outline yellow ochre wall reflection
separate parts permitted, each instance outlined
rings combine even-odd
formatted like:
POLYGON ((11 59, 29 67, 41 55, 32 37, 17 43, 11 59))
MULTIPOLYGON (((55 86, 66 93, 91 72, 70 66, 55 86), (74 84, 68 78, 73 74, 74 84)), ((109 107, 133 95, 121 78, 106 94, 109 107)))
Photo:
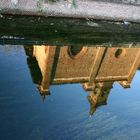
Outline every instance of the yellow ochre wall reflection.
POLYGON ((81 83, 84 89, 89 92, 88 99, 90 103, 90 114, 92 115, 98 106, 106 104, 109 93, 112 87, 113 82, 118 82, 122 87, 126 88, 130 87, 131 82, 136 71, 140 65, 140 48, 136 48, 120 47, 109 48, 97 46, 84 46, 80 47, 74 46, 62 46, 64 47, 43 45, 41 46, 29 46, 31 47, 26 46, 24 47, 27 57, 28 66, 29 66, 32 77, 33 82, 38 85, 39 92, 43 97, 47 94, 49 94, 49 86, 56 84, 77 83, 81 83))

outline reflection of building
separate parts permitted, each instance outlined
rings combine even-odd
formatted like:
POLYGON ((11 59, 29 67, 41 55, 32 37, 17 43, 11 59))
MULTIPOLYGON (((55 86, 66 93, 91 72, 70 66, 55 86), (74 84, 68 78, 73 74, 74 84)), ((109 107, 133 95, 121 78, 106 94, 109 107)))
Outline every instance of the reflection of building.
POLYGON ((107 98, 113 82, 116 81, 120 83, 124 87, 129 87, 132 79, 134 75, 140 64, 139 62, 140 52, 140 48, 107 48, 96 46, 92 47, 82 46, 84 47, 72 46, 68 47, 68 46, 63 47, 49 46, 34 46, 30 48, 25 47, 26 54, 29 56, 27 60, 31 73, 33 81, 38 85, 40 93, 43 95, 48 93, 50 85, 54 84, 77 83, 81 83, 85 90, 89 91, 89 101, 93 100, 91 106, 92 108, 91 115, 95 108, 102 104, 106 103, 107 98))
POLYGON ((122 81, 120 82, 123 87, 125 87, 129 86, 132 79, 135 73, 138 68, 140 63, 139 59, 140 55, 140 49, 138 48, 125 48, 121 49, 109 48, 106 53, 99 71, 97 76, 96 79, 98 81, 122 81))
POLYGON ((109 93, 112 87, 113 82, 105 82, 103 83, 98 83, 96 84, 94 89, 93 91, 89 91, 89 95, 88 98, 90 105, 90 115, 94 115, 93 114, 98 106, 105 105, 107 104, 107 101, 109 93))
POLYGON ((33 49, 30 45, 30 47, 24 47, 27 57, 28 55, 27 59, 27 63, 30 70, 31 75, 32 79, 33 82, 38 85, 40 84, 42 79, 42 75, 39 67, 35 57, 33 57, 33 49))

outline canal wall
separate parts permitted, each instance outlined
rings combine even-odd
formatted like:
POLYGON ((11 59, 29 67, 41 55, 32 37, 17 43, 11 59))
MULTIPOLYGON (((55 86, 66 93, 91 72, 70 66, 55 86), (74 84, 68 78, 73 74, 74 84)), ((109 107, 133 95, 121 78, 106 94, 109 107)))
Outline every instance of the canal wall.
POLYGON ((4 14, 31 15, 44 16, 49 17, 47 16, 63 17, 82 18, 89 18, 105 20, 124 21, 132 22, 136 22, 140 23, 140 10, 139 1, 135 1, 138 2, 133 4, 133 1, 129 0, 123 2, 125 3, 115 3, 110 0, 106 1, 108 2, 102 1, 80 0, 62 0, 55 2, 49 2, 45 0, 1 0, 0 3, 0 14, 4 14))

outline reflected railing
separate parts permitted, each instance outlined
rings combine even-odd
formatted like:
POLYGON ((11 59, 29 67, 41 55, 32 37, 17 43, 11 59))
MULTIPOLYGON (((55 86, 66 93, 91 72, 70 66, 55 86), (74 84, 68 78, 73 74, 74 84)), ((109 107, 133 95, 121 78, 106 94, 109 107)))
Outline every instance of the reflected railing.
POLYGON ((94 45, 93 47, 83 46, 79 47, 75 46, 61 46, 63 47, 55 46, 49 46, 45 45, 39 46, 36 45, 32 46, 23 46, 27 56, 27 63, 31 73, 32 81, 36 84, 40 94, 44 100, 46 95, 50 95, 49 89, 50 85, 60 84, 75 83, 80 83, 85 91, 89 91, 88 99, 90 106, 90 115, 93 115, 97 107, 107 104, 107 100, 111 89, 114 82, 118 82, 121 86, 125 88, 129 88, 132 80, 137 70, 140 66, 140 60, 139 62, 140 52, 140 48, 134 47, 136 48, 129 48, 129 45, 124 47, 112 47, 114 48, 101 47, 98 45, 94 45))

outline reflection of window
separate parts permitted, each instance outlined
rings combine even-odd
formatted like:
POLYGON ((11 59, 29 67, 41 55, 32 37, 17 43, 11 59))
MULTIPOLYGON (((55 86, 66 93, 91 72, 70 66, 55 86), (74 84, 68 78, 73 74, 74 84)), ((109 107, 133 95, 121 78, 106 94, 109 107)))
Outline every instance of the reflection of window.
POLYGON ((125 49, 116 49, 115 53, 115 57, 118 58, 119 58, 125 55, 125 49))
POLYGON ((78 58, 76 57, 81 56, 81 53, 82 55, 85 51, 84 52, 85 48, 86 47, 80 46, 69 46, 68 51, 69 56, 72 58, 78 58))

